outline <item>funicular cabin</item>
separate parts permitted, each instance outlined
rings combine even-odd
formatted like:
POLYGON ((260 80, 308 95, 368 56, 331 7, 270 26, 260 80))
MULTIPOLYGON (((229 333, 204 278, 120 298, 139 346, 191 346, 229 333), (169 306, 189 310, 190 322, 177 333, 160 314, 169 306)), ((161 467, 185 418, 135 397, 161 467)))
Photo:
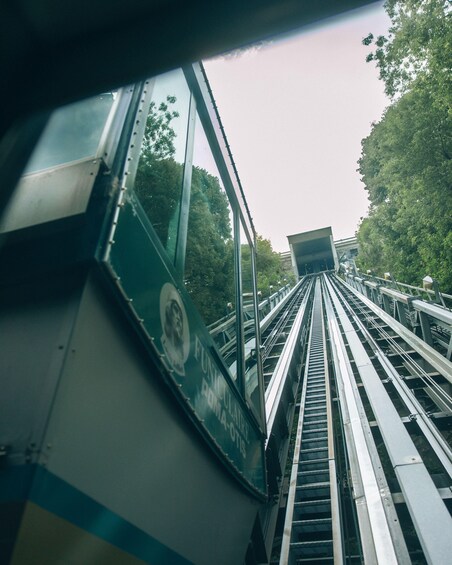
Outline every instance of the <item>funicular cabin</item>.
POLYGON ((254 232, 201 65, 197 64, 65 106, 53 113, 2 218, 1 371, 6 384, 1 397, 1 442, 8 457, 0 475, 3 493, 2 562, 27 563, 39 556, 39 562, 170 563, 238 563, 244 558, 259 504, 266 496, 262 373, 256 350, 257 333, 254 232), (218 327, 227 316, 234 326, 224 355, 218 327))

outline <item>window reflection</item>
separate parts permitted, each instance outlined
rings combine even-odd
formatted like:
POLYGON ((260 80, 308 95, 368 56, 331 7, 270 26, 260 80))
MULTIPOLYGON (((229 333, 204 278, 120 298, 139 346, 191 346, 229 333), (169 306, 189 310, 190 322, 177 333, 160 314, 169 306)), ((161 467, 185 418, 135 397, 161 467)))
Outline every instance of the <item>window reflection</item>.
POLYGON ((51 116, 38 145, 27 166, 25 173, 30 173, 89 157, 96 157, 99 145, 116 93, 109 92, 57 109, 51 116))
POLYGON ((248 242, 243 229, 241 229, 241 275, 242 281, 243 315, 245 351, 245 395, 253 407, 256 415, 260 418, 260 396, 258 376, 258 372, 256 332, 256 316, 254 302, 254 292, 252 258, 252 249, 248 242))
POLYGON ((157 77, 155 82, 145 130, 135 182, 134 189, 160 240, 166 249, 171 259, 174 260, 178 226, 187 133, 190 92, 181 69, 157 77))
POLYGON ((207 325, 214 325, 228 319, 235 306, 234 267, 234 251, 232 227, 232 212, 199 117, 196 119, 194 150, 185 266, 184 281, 187 289, 207 325))

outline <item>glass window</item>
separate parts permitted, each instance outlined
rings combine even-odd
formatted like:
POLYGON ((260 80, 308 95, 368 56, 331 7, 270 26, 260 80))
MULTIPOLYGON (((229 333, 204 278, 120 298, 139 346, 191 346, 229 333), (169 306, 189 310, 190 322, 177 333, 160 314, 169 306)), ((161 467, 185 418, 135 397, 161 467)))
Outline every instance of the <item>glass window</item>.
POLYGON ((113 92, 108 92, 58 109, 52 114, 40 140, 27 166, 25 173, 30 173, 82 159, 96 156, 105 126, 111 109, 117 93, 113 92))
POLYGON ((243 229, 241 229, 241 268, 243 311, 244 339, 244 358, 245 373, 244 378, 246 399, 247 398, 260 420, 261 410, 260 392, 259 387, 256 333, 256 315, 254 301, 254 294, 255 292, 253 280, 252 249, 248 242, 243 229))
POLYGON ((229 366, 235 358, 235 291, 233 225, 231 208, 201 123, 197 115, 195 128, 194 149, 186 253, 184 278, 185 286, 226 359, 229 357, 229 366))
POLYGON ((159 76, 155 81, 135 181, 134 190, 144 210, 172 261, 174 261, 180 210, 180 205, 187 136, 190 96, 190 92, 182 71, 178 70, 159 76))

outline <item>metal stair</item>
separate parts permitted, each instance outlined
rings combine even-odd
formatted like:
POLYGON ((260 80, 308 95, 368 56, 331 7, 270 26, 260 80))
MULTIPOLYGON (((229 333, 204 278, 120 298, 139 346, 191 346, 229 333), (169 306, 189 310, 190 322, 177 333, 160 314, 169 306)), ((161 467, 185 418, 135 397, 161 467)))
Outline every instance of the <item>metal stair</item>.
POLYGON ((325 348, 325 340, 320 283, 316 282, 312 316, 310 344, 307 356, 293 464, 288 497, 284 532, 281 552, 280 565, 287 565, 317 563, 342 563, 342 546, 335 473, 333 440, 331 430, 331 410, 325 348))

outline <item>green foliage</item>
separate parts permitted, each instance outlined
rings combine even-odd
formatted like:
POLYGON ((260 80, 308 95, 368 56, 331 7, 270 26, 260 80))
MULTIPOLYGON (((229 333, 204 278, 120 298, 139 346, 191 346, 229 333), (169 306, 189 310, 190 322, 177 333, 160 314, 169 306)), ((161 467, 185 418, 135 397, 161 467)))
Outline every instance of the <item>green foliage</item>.
MULTIPOLYGON (((279 254, 273 250, 270 240, 264 238, 258 234, 256 241, 256 259, 257 281, 258 291, 262 292, 262 297, 270 296, 271 292, 270 286, 273 286, 273 292, 288 283, 295 284, 295 277, 292 271, 287 271, 284 267, 279 254)), ((251 272, 250 259, 250 254, 248 245, 242 245, 242 271, 246 273, 251 272)), ((250 290, 244 288, 245 293, 250 290)))
MULTIPOLYGON (((229 313, 228 304, 235 304, 234 261, 234 248, 228 200, 218 178, 200 167, 194 166, 192 171, 184 279, 185 286, 206 323, 210 324, 229 313)), ((152 101, 147 120, 134 189, 142 206, 170 257, 174 254, 179 218, 183 171, 184 165, 174 160, 176 135, 172 122, 180 116, 171 106, 177 101, 174 96, 167 96, 166 101, 158 106, 152 101)), ((266 297, 270 292, 270 284, 276 289, 294 279, 294 275, 283 271, 279 254, 274 252, 268 239, 257 237, 257 264, 259 288, 266 297)), ((251 261, 249 247, 245 244, 242 248, 242 276, 244 292, 251 292, 251 261)))
POLYGON ((176 102, 175 96, 167 96, 166 101, 161 103, 158 107, 154 101, 151 102, 146 124, 134 189, 142 205, 163 245, 167 246, 170 235, 169 230, 178 213, 182 182, 183 166, 174 160, 175 149, 174 142, 176 134, 170 122, 179 117, 179 113, 170 107, 176 102))
POLYGON ((158 236, 162 243, 166 246, 169 236, 169 230, 172 220, 178 213, 182 181, 183 167, 172 158, 157 160, 149 158, 145 161, 141 161, 138 168, 135 183, 135 191, 158 236))
MULTIPOLYGON (((192 173, 185 270, 183 276, 186 287, 206 323, 209 324, 226 315, 228 302, 234 302, 234 269, 232 232, 227 198, 217 178, 201 168, 193 166, 192 173)), ((174 159, 175 151, 174 143, 176 134, 172 123, 180 116, 171 106, 177 102, 175 96, 167 96, 166 101, 157 106, 153 100, 150 106, 134 188, 142 206, 170 257, 174 259, 174 253, 179 221, 181 192, 184 166, 174 159)))
POLYGON ((363 41, 363 45, 373 45, 376 49, 367 57, 367 61, 374 60, 379 68, 381 80, 385 82, 386 92, 391 98, 406 93, 416 81, 425 83, 425 87, 429 89, 433 99, 441 100, 450 106, 451 87, 452 28, 450 19, 451 13, 449 0, 387 0, 384 7, 391 19, 391 25, 388 36, 379 36, 376 40, 371 33, 363 41))
POLYGON ((174 157, 175 151, 174 141, 176 134, 171 124, 174 119, 179 117, 179 113, 175 110, 172 110, 170 105, 175 104, 176 97, 168 95, 165 102, 161 102, 158 108, 154 100, 151 102, 146 123, 144 138, 142 144, 142 160, 146 163, 146 159, 157 160, 174 157))
POLYGON ((205 322, 209 324, 221 318, 228 312, 227 307, 228 302, 234 303, 234 267, 232 234, 227 196, 221 189, 218 178, 199 167, 193 167, 188 232, 185 277, 186 288, 203 316, 205 322))
MULTIPOLYGON (((395 99, 379 123, 373 125, 371 133, 363 142, 359 169, 371 203, 368 217, 362 221, 357 234, 360 245, 359 265, 365 269, 370 268, 380 274, 388 270, 399 280, 419 286, 426 273, 438 279, 443 292, 452 292, 452 117, 450 109, 450 65, 452 28, 447 23, 448 17, 446 3, 441 1, 390 0, 386 6, 392 22, 390 38, 379 38, 375 44, 377 48, 371 58, 376 60, 388 94, 395 99)), ((364 42, 370 44, 374 38, 369 36, 364 42)))

